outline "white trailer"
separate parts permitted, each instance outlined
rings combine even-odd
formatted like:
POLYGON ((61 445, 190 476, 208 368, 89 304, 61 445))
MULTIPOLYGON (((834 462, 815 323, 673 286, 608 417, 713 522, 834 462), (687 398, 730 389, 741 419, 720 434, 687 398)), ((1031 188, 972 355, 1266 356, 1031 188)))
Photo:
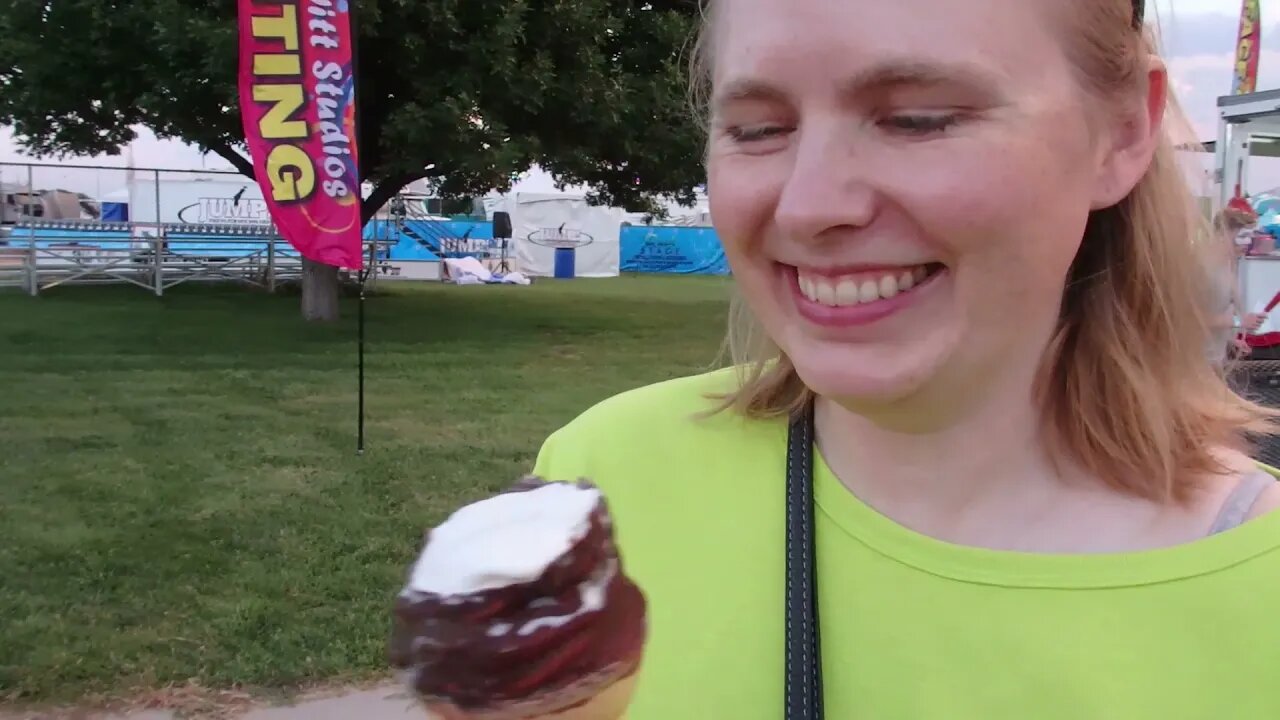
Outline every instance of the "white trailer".
POLYGON ((212 176, 156 177, 149 173, 140 173, 129 185, 129 217, 133 222, 233 225, 267 225, 272 222, 260 188, 254 180, 241 176, 222 174, 212 176))
MULTIPOLYGON (((1280 90, 1268 90, 1246 94, 1223 96, 1218 99, 1219 123, 1218 136, 1212 147, 1215 156, 1213 206, 1215 215, 1235 194, 1246 195, 1271 188, 1249 188, 1250 163, 1253 158, 1280 158, 1280 90)), ((1253 311, 1265 304, 1280 290, 1280 255, 1249 256, 1241 265, 1241 287, 1246 311, 1253 311)))
POLYGON ((1215 191, 1213 198, 1215 212, 1223 207, 1236 193, 1249 194, 1248 182, 1251 157, 1280 158, 1280 90, 1269 90, 1247 94, 1222 96, 1218 100, 1219 127, 1217 140, 1212 144, 1215 157, 1214 172, 1215 191))

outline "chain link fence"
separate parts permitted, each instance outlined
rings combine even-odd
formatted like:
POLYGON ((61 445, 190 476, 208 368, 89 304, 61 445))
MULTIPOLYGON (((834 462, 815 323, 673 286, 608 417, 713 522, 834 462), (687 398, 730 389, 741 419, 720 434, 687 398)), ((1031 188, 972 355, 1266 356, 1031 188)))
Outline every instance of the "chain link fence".
POLYGON ((20 287, 32 295, 70 284, 133 284, 158 295, 185 282, 232 281, 274 290, 280 283, 300 278, 302 261, 298 253, 274 231, 266 205, 254 181, 237 173, 92 166, 0 163, 0 286, 20 287))

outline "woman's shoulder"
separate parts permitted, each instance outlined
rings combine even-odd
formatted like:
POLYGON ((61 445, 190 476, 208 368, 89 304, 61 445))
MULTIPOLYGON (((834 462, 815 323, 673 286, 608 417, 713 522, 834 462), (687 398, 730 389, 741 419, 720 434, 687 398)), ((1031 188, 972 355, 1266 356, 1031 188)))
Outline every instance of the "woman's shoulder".
MULTIPOLYGON (((1258 497, 1249 510, 1246 519, 1252 520, 1271 515, 1280 511, 1280 482, 1272 482, 1258 497)), ((1275 481, 1275 470, 1270 468, 1263 468, 1275 481)))
POLYGON ((1236 501, 1242 501, 1246 504, 1239 518, 1243 523, 1280 512, 1280 469, 1259 461, 1245 453, 1238 450, 1223 448, 1216 453, 1218 458, 1228 472, 1212 480, 1208 486, 1210 509, 1215 516, 1220 514, 1236 501))
POLYGON ((741 449, 756 439, 768 438, 778 433, 781 423, 747 419, 732 410, 716 411, 722 397, 736 388, 739 376, 733 367, 703 374, 673 379, 625 392, 598 403, 552 434, 542 446, 535 468, 535 474, 554 480, 570 479, 574 477, 642 473, 689 464, 701 466, 709 454, 729 452, 729 457, 747 459, 741 449))
POLYGON ((639 437, 662 436, 695 428, 724 425, 731 413, 716 411, 722 397, 736 388, 737 376, 732 367, 701 374, 677 378, 626 391, 602 401, 586 410, 551 436, 547 444, 559 446, 591 442, 622 442, 639 437))

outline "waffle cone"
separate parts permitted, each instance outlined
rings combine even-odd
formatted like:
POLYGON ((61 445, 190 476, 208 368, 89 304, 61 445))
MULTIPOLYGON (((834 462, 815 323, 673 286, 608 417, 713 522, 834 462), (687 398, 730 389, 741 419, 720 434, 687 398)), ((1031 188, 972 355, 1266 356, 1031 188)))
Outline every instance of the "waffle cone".
POLYGON ((638 672, 633 672, 601 688, 601 690, 587 700, 576 703, 571 707, 557 709, 546 706, 552 703, 539 703, 541 709, 518 705, 507 708, 487 708, 480 710, 463 709, 451 704, 429 703, 426 708, 428 720, 621 720, 624 716, 633 694, 638 672))

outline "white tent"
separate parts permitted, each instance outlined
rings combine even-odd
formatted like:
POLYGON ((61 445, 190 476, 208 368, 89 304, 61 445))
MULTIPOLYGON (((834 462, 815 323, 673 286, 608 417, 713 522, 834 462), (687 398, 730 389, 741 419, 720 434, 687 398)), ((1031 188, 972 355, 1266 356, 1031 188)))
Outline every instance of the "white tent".
POLYGON ((621 209, 589 205, 583 196, 566 194, 516 193, 508 197, 507 210, 511 215, 515 255, 518 268, 529 276, 555 276, 557 250, 572 252, 575 266, 574 275, 581 277, 613 277, 619 274, 619 235, 626 212, 621 209))
POLYGON ((269 211, 260 188, 254 180, 241 176, 227 175, 160 177, 158 188, 154 176, 143 174, 136 178, 130 187, 130 219, 137 222, 236 224, 266 224, 271 222, 269 211))

